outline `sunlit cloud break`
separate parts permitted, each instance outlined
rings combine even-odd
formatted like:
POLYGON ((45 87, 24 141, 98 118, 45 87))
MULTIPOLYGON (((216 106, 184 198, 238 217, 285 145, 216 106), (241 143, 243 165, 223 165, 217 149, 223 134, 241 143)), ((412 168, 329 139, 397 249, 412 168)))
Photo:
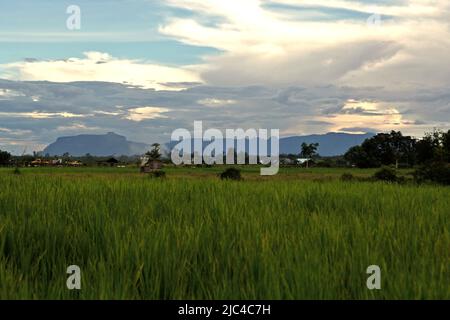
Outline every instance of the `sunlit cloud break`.
POLYGON ((185 87, 164 86, 165 83, 180 83, 184 82, 189 83, 201 83, 201 78, 187 66, 177 68, 148 63, 144 61, 117 58, 113 57, 107 53, 97 52, 84 52, 84 58, 69 58, 64 60, 34 61, 22 61, 0 65, 0 78, 15 80, 26 81, 44 80, 56 82, 93 81, 115 82, 137 86, 148 89, 163 90, 181 90, 185 87))

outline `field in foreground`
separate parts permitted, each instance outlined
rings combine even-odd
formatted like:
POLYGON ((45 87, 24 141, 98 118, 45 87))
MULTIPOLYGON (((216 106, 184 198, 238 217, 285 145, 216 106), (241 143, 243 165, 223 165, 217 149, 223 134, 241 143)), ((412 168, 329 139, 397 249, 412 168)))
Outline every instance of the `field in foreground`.
POLYGON ((67 169, 58 172, 51 169, 29 169, 16 176, 9 170, 0 170, 0 299, 7 299, 339 299, 450 299, 450 188, 433 186, 396 185, 362 182, 346 183, 332 178, 321 181, 317 176, 334 176, 332 170, 322 172, 310 170, 303 180, 301 172, 283 173, 273 179, 259 180, 250 173, 244 182, 222 182, 212 174, 196 171, 194 178, 186 171, 170 172, 167 180, 155 180, 129 171, 121 173, 111 169, 67 169), (69 291, 66 287, 66 267, 74 264, 80 266, 82 273, 82 291, 69 291), (366 286, 368 265, 379 265, 382 270, 382 291, 369 291, 366 286))

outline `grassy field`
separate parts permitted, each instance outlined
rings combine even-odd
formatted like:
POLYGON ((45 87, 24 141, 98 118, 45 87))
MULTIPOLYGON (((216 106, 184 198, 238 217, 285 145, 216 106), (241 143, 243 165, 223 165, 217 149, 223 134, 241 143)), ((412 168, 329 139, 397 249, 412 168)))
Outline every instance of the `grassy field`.
MULTIPOLYGON (((369 182, 340 182, 339 177, 349 169, 283 169, 277 177, 261 178, 256 167, 244 169, 244 182, 220 181, 216 175, 224 169, 167 168, 167 179, 159 180, 138 174, 136 168, 22 169, 20 175, 13 175, 11 169, 0 169, 0 299, 315 299, 450 299, 450 188, 434 186, 396 185, 369 182), (82 273, 82 291, 69 291, 66 287, 66 267, 74 264, 80 266, 82 273), (382 290, 369 291, 366 286, 366 268, 371 265, 379 265, 382 270, 382 290)), ((366 177, 372 175, 372 170, 349 170, 356 176, 366 177)))

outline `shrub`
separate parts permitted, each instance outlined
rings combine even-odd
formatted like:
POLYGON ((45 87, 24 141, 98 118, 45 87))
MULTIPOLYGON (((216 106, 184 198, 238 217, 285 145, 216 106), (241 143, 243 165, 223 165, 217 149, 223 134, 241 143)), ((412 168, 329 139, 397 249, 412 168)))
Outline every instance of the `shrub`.
POLYGON ((341 176, 341 180, 344 181, 352 181, 354 180, 354 176, 350 173, 345 173, 341 176))
POLYGON ((242 179, 240 170, 233 168, 227 168, 222 174, 221 172, 220 178, 223 180, 240 180, 242 179))
POLYGON ((433 163, 426 165, 422 166, 415 171, 414 176, 415 181, 419 183, 428 182, 432 182, 441 184, 446 185, 450 185, 450 165, 446 163, 442 163, 438 162, 439 163, 433 163))
POLYGON ((166 176, 166 172, 164 171, 155 171, 151 172, 149 176, 152 178, 165 178, 166 176))
POLYGON ((387 182, 398 182, 399 180, 399 178, 397 176, 396 170, 392 168, 388 167, 384 167, 375 173, 373 177, 375 180, 387 182))
POLYGON ((18 175, 22 174, 21 173, 21 170, 20 172, 19 168, 16 167, 13 172, 13 174, 18 175))

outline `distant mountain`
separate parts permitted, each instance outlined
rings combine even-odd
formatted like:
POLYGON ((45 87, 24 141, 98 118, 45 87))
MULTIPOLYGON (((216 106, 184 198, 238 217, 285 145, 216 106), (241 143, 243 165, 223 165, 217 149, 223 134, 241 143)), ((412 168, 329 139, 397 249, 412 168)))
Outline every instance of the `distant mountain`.
POLYGON ((280 154, 299 154, 302 143, 319 143, 318 153, 322 156, 329 156, 344 155, 352 146, 361 145, 365 140, 374 136, 374 133, 357 134, 337 133, 329 133, 322 135, 294 136, 280 139, 280 154))
POLYGON ((103 135, 82 135, 58 138, 57 141, 51 144, 43 150, 43 154, 48 154, 52 156, 57 155, 63 155, 64 153, 68 153, 73 156, 83 156, 89 153, 94 156, 107 156, 114 155, 118 156, 125 155, 129 156, 142 154, 149 150, 150 146, 146 144, 128 141, 126 137, 110 132, 110 133, 103 135))
MULTIPOLYGON (((280 154, 299 154, 300 152, 302 143, 319 143, 318 153, 322 156, 336 156, 345 154, 351 147, 362 144, 365 140, 374 136, 374 133, 358 134, 336 133, 329 133, 321 135, 296 136, 280 138, 280 154)), ((167 149, 172 150, 179 142, 171 142, 166 145, 167 149)), ((247 139, 245 143, 245 149, 249 154, 249 140, 247 139)), ((209 142, 202 141, 203 149, 211 143, 209 142)), ((191 140, 191 149, 194 150, 194 139, 191 140)), ((226 145, 227 141, 231 145, 233 141, 224 140, 226 145)), ((270 143, 264 142, 268 145, 268 149, 270 153, 270 143)), ((227 152, 225 145, 223 150, 227 152)), ((235 143, 235 149, 236 147, 236 141, 235 143)))
MULTIPOLYGON (((82 135, 67 137, 61 137, 44 149, 43 154, 48 154, 52 156, 67 153, 73 156, 83 156, 88 153, 94 156, 127 155, 141 155, 151 148, 148 144, 128 141, 126 137, 110 132, 104 135, 82 135)), ((373 133, 359 134, 333 133, 329 133, 322 135, 316 135, 285 137, 280 139, 280 154, 299 154, 302 143, 319 143, 318 153, 322 156, 328 156, 343 155, 352 146, 359 145, 365 140, 375 135, 373 133)), ((178 142, 172 142, 167 144, 168 150, 171 150, 178 142)), ((209 143, 203 141, 203 147, 206 147, 209 143)), ((249 142, 246 141, 246 149, 247 151, 249 142)))

